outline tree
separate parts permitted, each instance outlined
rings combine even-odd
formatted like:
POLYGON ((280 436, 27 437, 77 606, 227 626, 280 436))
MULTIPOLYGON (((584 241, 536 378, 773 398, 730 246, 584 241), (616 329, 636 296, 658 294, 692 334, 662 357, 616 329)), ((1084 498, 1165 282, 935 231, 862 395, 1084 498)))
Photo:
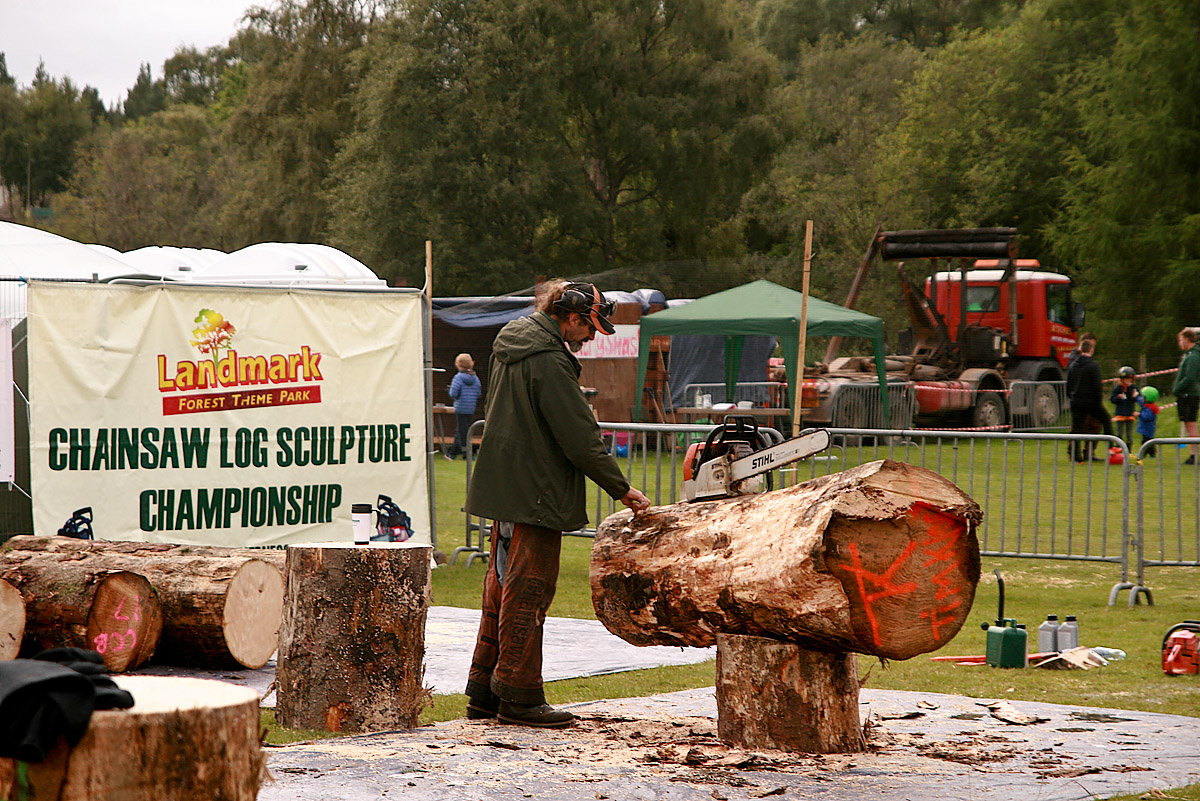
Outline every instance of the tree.
POLYGON ((1080 99, 1082 143, 1069 153, 1064 204, 1048 234, 1056 253, 1078 270, 1093 312, 1088 323, 1110 342, 1136 346, 1161 356, 1160 366, 1170 365, 1177 357, 1173 336, 1180 327, 1198 323, 1194 300, 1200 281, 1200 112, 1195 101, 1200 95, 1200 4, 1195 0, 1132 0, 1121 5, 1115 21, 1115 44, 1106 58, 1093 62, 1084 74, 1080 99))
MULTIPOLYGON (((780 284, 801 287, 806 219, 814 221, 814 249, 818 255, 812 264, 811 289, 816 296, 839 303, 844 302, 853 275, 877 225, 889 216, 875 185, 880 139, 901 120, 900 90, 918 68, 923 58, 915 49, 903 43, 889 44, 878 33, 849 38, 827 37, 797 50, 794 77, 777 92, 775 102, 788 134, 788 142, 777 152, 766 176, 743 198, 742 217, 747 246, 762 266, 762 274, 780 284)), ((889 331, 899 329, 888 310, 900 308, 891 300, 896 282, 888 275, 875 275, 858 303, 860 309, 886 317, 889 331)))
POLYGON ((770 59, 742 38, 732 4, 719 0, 566 4, 544 0, 422 0, 395 17, 366 55, 370 70, 357 97, 358 121, 336 164, 332 190, 335 240, 379 271, 415 278, 422 239, 437 241, 440 285, 447 291, 489 292, 527 285, 535 274, 586 273, 639 263, 733 253, 739 247, 737 231, 730 224, 738 199, 760 169, 774 136, 762 111, 773 76, 770 59))
POLYGON ((126 124, 115 130, 102 128, 81 147, 79 166, 67 191, 57 198, 56 231, 79 240, 105 244, 124 251, 150 245, 233 248, 248 243, 231 241, 221 236, 218 211, 222 203, 222 177, 227 170, 219 150, 218 133, 205 112, 197 106, 181 105, 126 124))
POLYGON ((201 53, 193 47, 181 47, 163 64, 165 94, 168 102, 174 104, 183 103, 210 106, 216 102, 222 76, 232 63, 233 55, 231 48, 224 46, 213 46, 201 53))
POLYGON ((150 64, 143 63, 140 67, 137 79, 133 87, 128 91, 123 106, 124 117, 131 120, 138 120, 165 108, 166 100, 166 89, 162 80, 154 80, 151 73, 150 64))
POLYGON ((233 160, 229 198, 222 211, 223 228, 238 240, 321 241, 330 215, 322 190, 339 141, 350 129, 354 114, 351 96, 359 76, 356 60, 376 12, 377 0, 310 0, 304 5, 288 0, 271 10, 256 8, 250 12, 248 28, 235 39, 243 62, 218 89, 220 116, 226 116, 222 139, 233 160))
MULTIPOLYGON (((1076 102, 1082 85, 1079 79, 1090 63, 1104 59, 1111 48, 1111 28, 1106 14, 1097 14, 1095 3, 1072 0, 1042 0, 1026 5, 1014 24, 949 43, 932 57, 903 96, 905 118, 885 139, 882 177, 889 207, 910 210, 891 224, 910 227, 1015 226, 1021 230, 1021 255, 1046 258, 1050 252, 1042 234, 1059 204, 1067 155, 1081 131, 1076 102)), ((1120 4, 1106 0, 1110 8, 1120 4)))
POLYGON ((73 84, 66 78, 55 82, 40 63, 33 84, 19 93, 21 109, 20 120, 11 132, 6 128, 3 138, 3 153, 0 157, 0 172, 9 177, 15 176, 22 189, 38 204, 44 205, 48 194, 62 191, 72 171, 75 146, 93 129, 90 110, 73 84), (30 178, 28 187, 25 179, 28 171, 30 178))

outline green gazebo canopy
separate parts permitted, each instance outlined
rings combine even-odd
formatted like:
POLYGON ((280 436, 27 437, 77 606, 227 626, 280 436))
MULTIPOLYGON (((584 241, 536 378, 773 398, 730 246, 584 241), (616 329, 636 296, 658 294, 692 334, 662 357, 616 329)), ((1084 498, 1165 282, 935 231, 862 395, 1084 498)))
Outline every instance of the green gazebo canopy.
MULTIPOLYGON (((642 317, 640 323, 636 418, 641 419, 641 405, 651 337, 659 335, 723 335, 725 339, 725 379, 728 397, 732 397, 740 364, 743 338, 748 335, 772 335, 780 337, 788 380, 789 406, 795 416, 800 323, 803 298, 802 293, 766 280, 758 281, 701 298, 689 303, 642 317)), ((871 340, 879 379, 885 421, 890 421, 884 359, 884 332, 882 319, 809 296, 807 313, 807 336, 863 337, 871 340)))

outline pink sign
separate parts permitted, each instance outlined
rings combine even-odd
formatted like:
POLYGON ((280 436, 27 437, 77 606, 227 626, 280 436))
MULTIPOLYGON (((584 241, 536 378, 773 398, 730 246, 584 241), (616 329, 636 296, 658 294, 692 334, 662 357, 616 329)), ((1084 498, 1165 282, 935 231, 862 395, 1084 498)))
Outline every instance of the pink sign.
POLYGON ((636 359, 638 355, 640 326, 636 325, 615 325, 615 334, 609 335, 599 334, 590 342, 586 343, 576 356, 581 359, 614 358, 627 358, 636 359))

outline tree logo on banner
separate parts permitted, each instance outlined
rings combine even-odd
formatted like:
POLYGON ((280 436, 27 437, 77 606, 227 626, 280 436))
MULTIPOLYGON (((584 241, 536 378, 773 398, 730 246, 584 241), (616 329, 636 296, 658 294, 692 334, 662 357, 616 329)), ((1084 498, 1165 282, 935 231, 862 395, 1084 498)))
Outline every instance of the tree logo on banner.
POLYGON ((212 356, 215 361, 217 352, 224 349, 231 349, 233 336, 236 332, 236 328, 219 313, 210 309, 202 309, 193 321, 202 324, 193 330, 192 334, 195 338, 190 341, 200 352, 212 356))

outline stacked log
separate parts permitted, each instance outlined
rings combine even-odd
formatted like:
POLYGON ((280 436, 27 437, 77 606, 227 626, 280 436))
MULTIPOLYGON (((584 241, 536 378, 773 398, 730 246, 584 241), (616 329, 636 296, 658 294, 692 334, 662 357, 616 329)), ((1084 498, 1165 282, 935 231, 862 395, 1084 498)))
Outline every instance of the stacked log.
POLYGON ((0 660, 9 660, 17 658, 24 635, 26 615, 24 601, 19 591, 6 581, 0 579, 0 660))
POLYGON ((961 629, 972 604, 981 566, 975 529, 982 516, 978 505, 950 481, 928 469, 884 459, 770 493, 655 508, 635 517, 627 510, 602 522, 593 544, 590 579, 596 615, 611 632, 636 645, 718 646, 718 727, 722 737, 739 745, 820 751, 853 750, 863 740, 857 724, 857 680, 852 652, 902 660, 943 647, 961 629), (798 741, 779 732, 815 727, 821 730, 798 741))
MULTIPOLYGON (((0 566, 24 560, 56 565, 58 569, 82 568, 124 571, 144 576, 155 590, 162 610, 162 633, 155 662, 201 667, 258 668, 266 664, 276 649, 282 614, 284 582, 281 568, 284 552, 150 543, 86 541, 63 537, 20 536, 10 539, 0 550, 0 566)), ((30 612, 28 627, 43 630, 55 623, 30 612)))
POLYGON ((100 653, 110 672, 121 672, 139 667, 153 654, 162 632, 162 614, 157 593, 144 577, 132 572, 74 560, 64 562, 54 554, 31 552, 5 552, 0 559, 0 578, 19 590, 25 603, 26 621, 22 652, 31 656, 44 649, 63 646, 92 649, 100 653))

